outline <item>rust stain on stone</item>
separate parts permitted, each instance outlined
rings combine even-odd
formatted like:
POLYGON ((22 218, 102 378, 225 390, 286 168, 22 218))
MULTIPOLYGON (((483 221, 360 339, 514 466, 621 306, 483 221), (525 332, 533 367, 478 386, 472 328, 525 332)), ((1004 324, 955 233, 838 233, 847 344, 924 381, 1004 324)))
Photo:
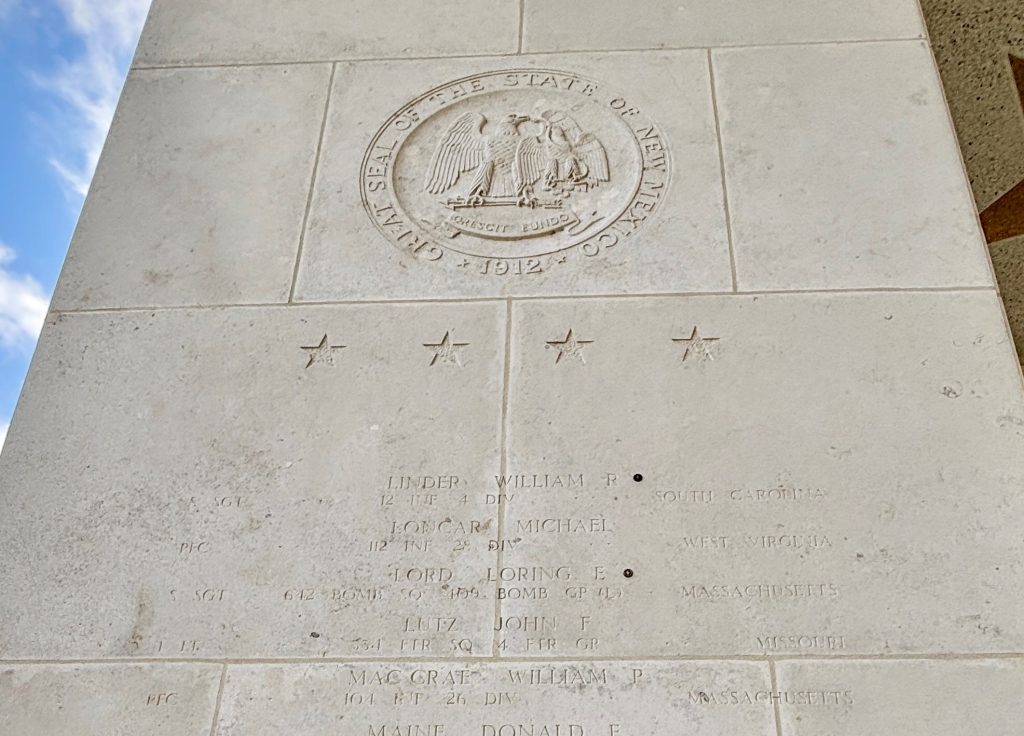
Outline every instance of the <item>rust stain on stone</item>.
MULTIPOLYGON (((1024 180, 1022 180, 981 212, 981 222, 988 244, 1024 234, 1024 180)), ((1024 111, 1024 60, 1010 54, 1009 58, 1012 74, 1022 106, 1024 111)))

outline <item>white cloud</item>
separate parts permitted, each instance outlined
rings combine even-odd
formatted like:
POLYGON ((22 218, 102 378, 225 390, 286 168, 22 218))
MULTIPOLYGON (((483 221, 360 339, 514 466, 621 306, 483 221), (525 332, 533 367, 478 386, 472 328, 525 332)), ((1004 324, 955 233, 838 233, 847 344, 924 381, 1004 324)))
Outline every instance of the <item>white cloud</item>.
POLYGON ((40 284, 29 275, 17 273, 7 267, 15 259, 15 252, 0 241, 0 348, 33 345, 43 324, 48 307, 48 300, 40 284))
POLYGON ((50 122, 57 135, 50 163, 76 195, 84 196, 87 191, 118 100, 121 87, 150 4, 150 0, 53 0, 64 19, 68 30, 79 43, 78 53, 59 62, 52 71, 37 75, 37 81, 56 96, 58 115, 50 122))
POLYGON ((2 449, 8 432, 9 427, 9 423, 0 423, 0 449, 2 449))

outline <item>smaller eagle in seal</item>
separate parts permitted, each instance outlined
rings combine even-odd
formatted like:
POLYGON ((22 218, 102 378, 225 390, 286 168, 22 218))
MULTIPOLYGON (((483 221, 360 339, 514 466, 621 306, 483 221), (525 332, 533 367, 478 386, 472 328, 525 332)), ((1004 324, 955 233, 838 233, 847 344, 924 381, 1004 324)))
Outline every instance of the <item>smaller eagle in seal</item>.
POLYGON ((575 120, 562 112, 549 110, 534 116, 511 114, 505 115, 490 134, 482 133, 488 119, 477 111, 464 114, 449 127, 433 156, 426 180, 426 190, 432 194, 440 194, 453 187, 464 173, 472 172, 472 180, 465 202, 473 207, 485 204, 488 198, 510 199, 520 206, 534 206, 537 202, 533 194, 533 187, 542 180, 543 189, 568 191, 578 187, 589 189, 610 179, 606 148, 591 134, 585 133, 575 120), (539 126, 537 135, 522 135, 521 126, 527 122, 539 126))

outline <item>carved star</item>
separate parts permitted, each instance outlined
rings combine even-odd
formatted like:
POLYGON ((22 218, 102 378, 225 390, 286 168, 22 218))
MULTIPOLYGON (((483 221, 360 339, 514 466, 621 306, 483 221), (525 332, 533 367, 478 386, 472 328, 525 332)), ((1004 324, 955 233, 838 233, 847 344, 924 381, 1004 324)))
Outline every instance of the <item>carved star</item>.
POLYGON ((684 352, 682 358, 683 363, 692 356, 697 362, 709 361, 714 360, 713 348, 720 338, 705 337, 699 334, 699 328, 695 326, 692 331, 689 337, 683 338, 673 338, 673 342, 679 343, 684 346, 684 352))
POLYGON ((585 346, 593 343, 593 340, 582 340, 575 338, 571 327, 567 333, 565 339, 558 341, 547 341, 547 348, 553 348, 558 350, 555 361, 556 365, 564 359, 574 359, 584 364, 586 363, 582 351, 585 346))
POLYGON ((429 366, 433 366, 438 363, 442 363, 453 364, 461 367, 460 353, 461 349, 469 345, 469 343, 463 342, 454 342, 451 335, 451 331, 446 331, 445 335, 439 343, 426 343, 422 346, 434 352, 429 366))
POLYGON ((326 332, 319 344, 315 346, 301 347, 301 349, 307 352, 309 358, 305 367, 308 369, 316 363, 322 363, 333 366, 334 364, 334 354, 347 347, 344 345, 330 345, 326 332))

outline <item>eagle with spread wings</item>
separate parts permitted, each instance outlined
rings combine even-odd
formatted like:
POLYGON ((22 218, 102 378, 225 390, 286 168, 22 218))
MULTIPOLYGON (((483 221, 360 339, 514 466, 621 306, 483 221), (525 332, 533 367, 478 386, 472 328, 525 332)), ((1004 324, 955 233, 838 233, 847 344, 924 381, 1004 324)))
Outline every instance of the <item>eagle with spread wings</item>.
POLYGON ((472 180, 465 201, 470 206, 482 205, 488 201, 503 200, 522 206, 535 206, 534 187, 540 182, 544 190, 567 193, 578 187, 589 189, 610 180, 607 152, 599 140, 583 130, 575 120, 562 111, 548 110, 533 116, 507 114, 488 135, 483 133, 488 119, 480 113, 470 112, 461 116, 450 126, 434 153, 426 180, 426 191, 439 195, 454 186, 464 174, 472 172, 472 180), (520 127, 527 122, 539 125, 539 133, 525 136, 520 127))

